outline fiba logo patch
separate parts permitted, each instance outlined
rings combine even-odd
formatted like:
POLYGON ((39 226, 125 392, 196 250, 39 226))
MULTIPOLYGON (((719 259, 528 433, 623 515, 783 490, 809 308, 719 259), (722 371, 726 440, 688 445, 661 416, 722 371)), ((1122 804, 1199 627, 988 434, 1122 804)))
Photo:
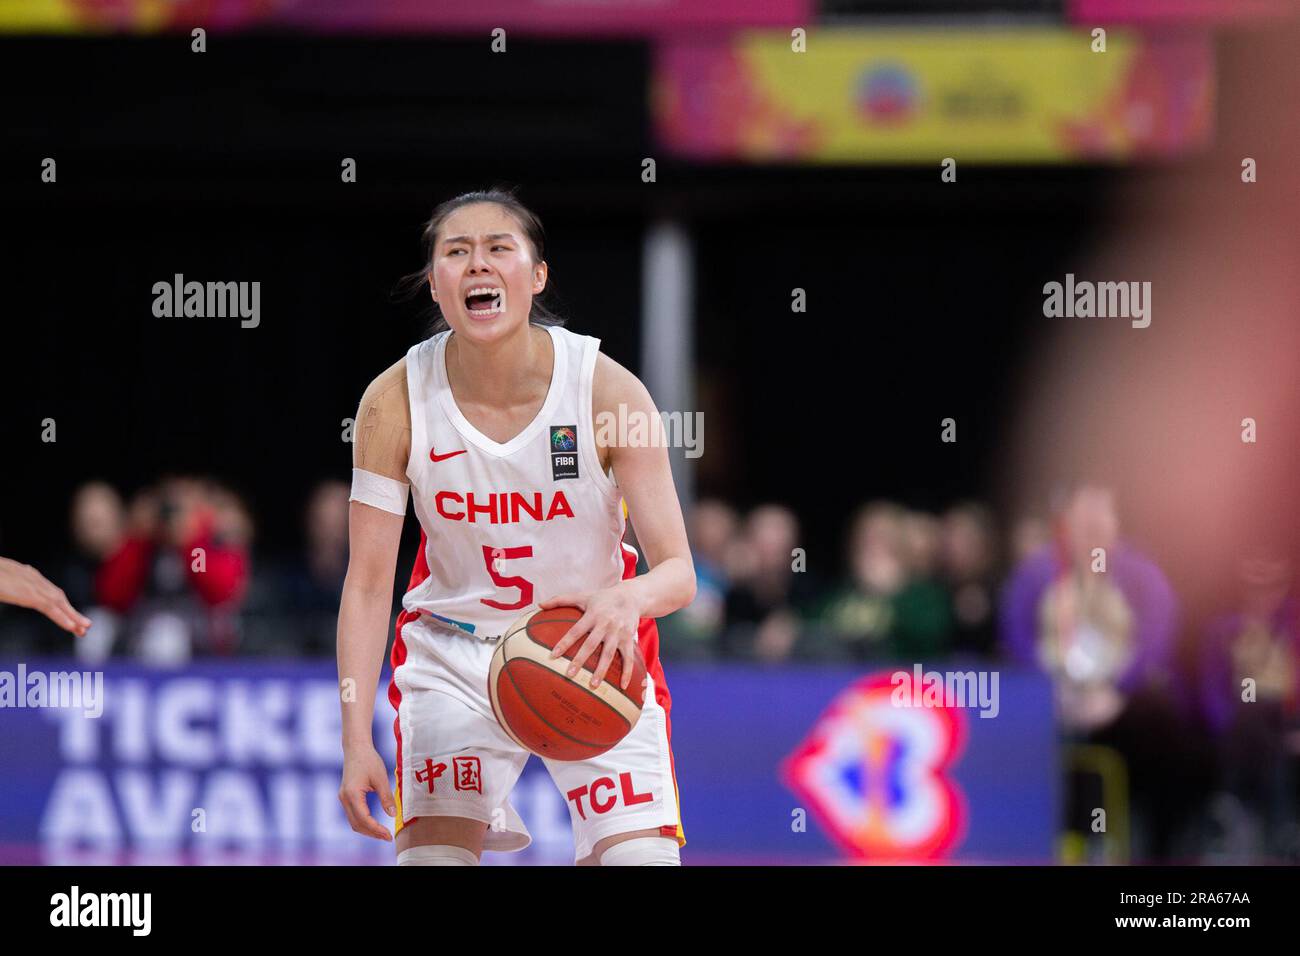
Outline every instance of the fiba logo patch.
POLYGON ((550 426, 550 448, 553 480, 574 479, 579 478, 576 431, 577 425, 550 426))

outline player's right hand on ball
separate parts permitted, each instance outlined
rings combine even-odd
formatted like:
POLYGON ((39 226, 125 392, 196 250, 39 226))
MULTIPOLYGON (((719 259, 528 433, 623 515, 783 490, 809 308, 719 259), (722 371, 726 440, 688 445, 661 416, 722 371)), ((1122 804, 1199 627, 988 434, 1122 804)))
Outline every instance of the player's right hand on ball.
POLYGON ((352 829, 358 833, 391 842, 394 838, 389 829, 371 817, 365 795, 376 791, 385 810, 390 816, 396 816, 396 809, 389 782, 387 769, 382 758, 372 745, 368 747, 345 748, 343 774, 339 797, 352 829))

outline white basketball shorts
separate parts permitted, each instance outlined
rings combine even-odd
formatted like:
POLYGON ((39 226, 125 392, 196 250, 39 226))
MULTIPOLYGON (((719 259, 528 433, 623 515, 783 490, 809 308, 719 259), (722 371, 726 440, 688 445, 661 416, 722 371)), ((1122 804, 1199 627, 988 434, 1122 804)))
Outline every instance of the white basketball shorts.
MULTIPOLYGON (((496 646, 446 629, 420 617, 400 626, 390 698, 397 709, 397 828, 421 816, 455 816, 481 821, 486 825, 485 850, 521 851, 532 839, 508 798, 530 755, 508 736, 496 720, 487 696, 489 665, 496 646)), ((575 862, 589 857, 599 839, 631 831, 653 828, 684 845, 668 730, 668 714, 655 696, 654 676, 647 685, 643 710, 631 733, 608 752, 584 761, 558 761, 541 758, 568 805, 575 841, 575 862)), ((653 620, 645 619, 641 629, 654 626, 653 620)), ((651 671, 663 675, 656 662, 651 671)))

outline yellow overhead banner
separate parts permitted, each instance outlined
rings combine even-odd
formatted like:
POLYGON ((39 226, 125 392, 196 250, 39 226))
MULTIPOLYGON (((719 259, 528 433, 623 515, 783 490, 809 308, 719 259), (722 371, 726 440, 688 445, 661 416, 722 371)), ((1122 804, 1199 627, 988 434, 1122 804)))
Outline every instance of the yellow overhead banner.
POLYGON ((937 162, 946 157, 979 162, 1119 160, 1143 156, 1176 156, 1207 141, 1213 116, 1213 57, 1209 37, 1197 33, 1155 38, 1124 30, 1110 30, 1101 43, 1090 31, 1061 28, 989 29, 935 29, 929 30, 826 30, 742 33, 727 37, 665 41, 657 50, 653 96, 655 122, 660 141, 675 154, 696 159, 830 163, 937 162))

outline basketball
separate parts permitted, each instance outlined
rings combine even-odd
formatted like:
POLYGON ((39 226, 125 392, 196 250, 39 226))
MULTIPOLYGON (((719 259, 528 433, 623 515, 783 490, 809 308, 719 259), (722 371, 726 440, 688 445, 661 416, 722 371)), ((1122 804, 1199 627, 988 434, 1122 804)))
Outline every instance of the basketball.
POLYGON ((557 659, 549 659, 554 646, 583 614, 580 608, 565 606, 545 610, 533 609, 509 627, 494 655, 489 669, 489 696, 497 720, 509 736, 532 753, 545 758, 564 761, 586 760, 612 748, 630 732, 639 718, 644 698, 645 666, 638 646, 632 663, 633 673, 626 690, 620 687, 625 661, 616 653, 599 688, 589 687, 600 656, 596 651, 572 679, 565 672, 584 642, 576 643, 557 659))

